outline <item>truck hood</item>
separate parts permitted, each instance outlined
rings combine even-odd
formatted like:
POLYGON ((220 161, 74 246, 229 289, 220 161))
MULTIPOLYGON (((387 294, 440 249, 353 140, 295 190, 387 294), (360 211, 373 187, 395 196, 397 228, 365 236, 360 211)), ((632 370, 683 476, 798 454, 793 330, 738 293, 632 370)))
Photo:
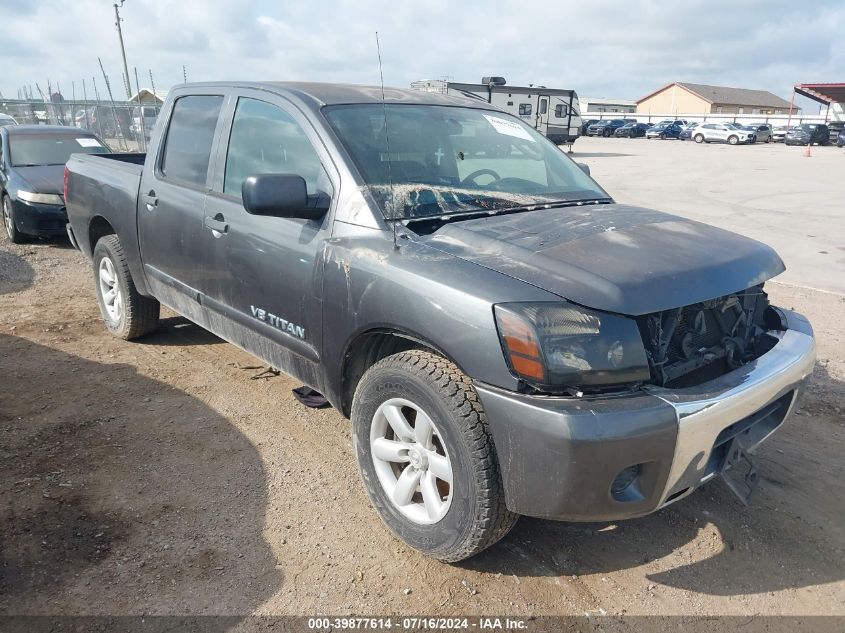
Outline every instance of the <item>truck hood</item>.
POLYGON ((29 189, 34 193, 57 194, 63 194, 63 178, 65 165, 50 165, 23 167, 13 167, 14 171, 27 183, 29 189))
POLYGON ((586 307, 628 315, 640 315, 688 305, 748 288, 775 276, 785 270, 782 261, 771 248, 759 242, 712 226, 647 209, 619 204, 609 204, 549 209, 481 218, 451 223, 430 234, 418 237, 421 242, 441 251, 523 281, 586 307))

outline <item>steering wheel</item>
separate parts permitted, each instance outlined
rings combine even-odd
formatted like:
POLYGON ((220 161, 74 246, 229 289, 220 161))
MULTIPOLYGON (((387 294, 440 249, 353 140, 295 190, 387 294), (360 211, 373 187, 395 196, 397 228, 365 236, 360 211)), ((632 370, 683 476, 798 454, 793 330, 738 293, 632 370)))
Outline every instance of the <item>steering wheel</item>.
POLYGON ((491 169, 484 168, 475 171, 468 175, 463 179, 461 181, 461 186, 472 183, 478 185, 475 181, 479 176, 488 175, 494 177, 494 182, 502 179, 501 178, 498 173, 491 169))

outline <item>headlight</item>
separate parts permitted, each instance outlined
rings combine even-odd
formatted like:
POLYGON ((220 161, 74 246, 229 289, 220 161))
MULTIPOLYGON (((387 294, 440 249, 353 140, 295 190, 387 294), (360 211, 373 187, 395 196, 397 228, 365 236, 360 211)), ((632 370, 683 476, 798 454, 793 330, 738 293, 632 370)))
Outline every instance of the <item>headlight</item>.
POLYGON ((590 310, 566 303, 507 303, 494 306, 498 331, 505 356, 512 371, 525 382, 542 390, 558 391, 563 387, 606 386, 649 380, 650 375, 645 350, 636 324, 632 319, 590 310))
POLYGON ((65 200, 58 194, 48 194, 36 193, 25 191, 17 191, 17 197, 25 201, 42 204, 63 205, 65 200))

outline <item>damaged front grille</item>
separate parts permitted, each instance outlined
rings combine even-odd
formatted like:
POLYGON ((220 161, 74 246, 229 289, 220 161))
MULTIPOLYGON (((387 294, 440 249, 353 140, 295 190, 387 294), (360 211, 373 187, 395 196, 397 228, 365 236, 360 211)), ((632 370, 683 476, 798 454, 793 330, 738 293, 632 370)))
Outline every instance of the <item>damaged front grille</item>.
POLYGON ((764 313, 769 304, 762 284, 737 293, 679 308, 641 316, 637 321, 645 346, 653 383, 661 386, 680 387, 696 385, 733 370, 765 353, 769 347, 764 324, 764 313))

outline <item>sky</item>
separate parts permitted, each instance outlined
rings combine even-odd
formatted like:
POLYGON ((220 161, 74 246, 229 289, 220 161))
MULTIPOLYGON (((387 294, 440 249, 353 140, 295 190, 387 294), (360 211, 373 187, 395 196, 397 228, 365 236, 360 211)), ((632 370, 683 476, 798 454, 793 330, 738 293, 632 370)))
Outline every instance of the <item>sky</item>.
MULTIPOLYGON (((128 65, 134 89, 134 68, 138 70, 141 87, 150 87, 150 69, 159 92, 183 80, 183 64, 189 81, 226 80, 301 80, 375 84, 379 79, 375 32, 379 32, 385 84, 406 88, 412 80, 447 76, 456 81, 478 82, 483 75, 505 76, 510 85, 540 84, 552 88, 574 88, 580 96, 637 99, 672 81, 681 81, 768 90, 789 100, 794 83, 845 82, 845 1, 820 0, 810 3, 779 0, 573 1, 392 0, 257 0, 250 2, 211 0, 126 0, 121 12, 128 65)), ((90 95, 93 76, 103 98, 105 93, 97 57, 101 57, 116 98, 122 98, 122 68, 112 0, 0 0, 0 94, 15 99, 21 86, 60 86, 65 98, 81 97, 83 77, 90 95)), ((816 103, 800 98, 795 102, 809 113, 819 111, 816 103)))

